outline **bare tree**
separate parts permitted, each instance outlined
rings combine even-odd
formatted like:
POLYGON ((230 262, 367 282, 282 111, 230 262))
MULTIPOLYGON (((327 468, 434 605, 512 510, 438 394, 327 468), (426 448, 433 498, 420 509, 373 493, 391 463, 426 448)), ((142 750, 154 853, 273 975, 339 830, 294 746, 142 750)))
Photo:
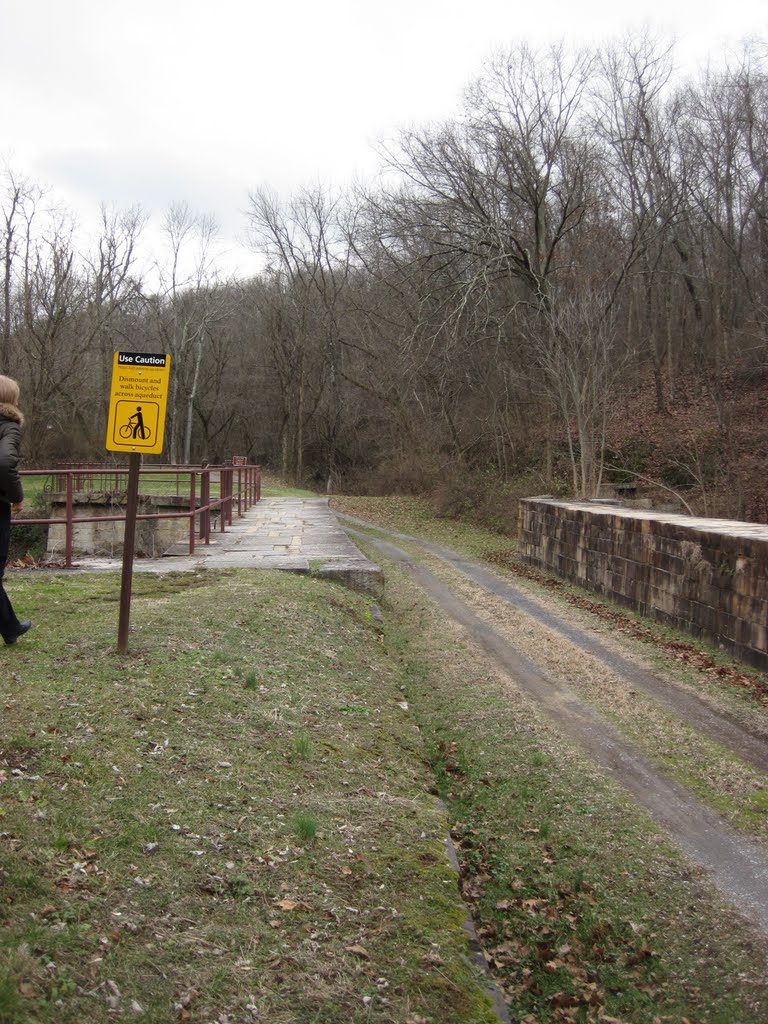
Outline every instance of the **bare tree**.
POLYGON ((163 229, 167 244, 168 267, 158 267, 160 288, 150 301, 161 343, 171 355, 173 362, 169 400, 169 455, 171 463, 188 463, 191 458, 195 407, 206 349, 212 327, 227 317, 230 311, 229 296, 219 280, 217 265, 218 226, 212 217, 194 213, 186 203, 174 203, 166 213, 163 229))
POLYGON ((682 215, 684 184, 682 169, 675 157, 675 111, 665 107, 665 97, 672 74, 672 47, 645 33, 625 38, 621 46, 608 48, 601 55, 599 80, 593 94, 595 135, 603 141, 606 187, 620 222, 623 236, 617 268, 613 276, 613 302, 628 281, 630 315, 634 315, 639 336, 653 368, 658 412, 667 411, 662 374, 669 351, 669 337, 663 326, 668 320, 669 255, 675 245, 683 258, 682 246, 675 234, 675 225, 682 215))
POLYGON ((550 283, 560 268, 558 258, 565 239, 580 225, 594 197, 591 188, 596 171, 589 142, 581 128, 580 103, 595 61, 586 52, 569 56, 561 46, 540 53, 523 46, 498 57, 468 91, 464 115, 460 122, 428 130, 403 132, 398 149, 384 152, 390 168, 398 172, 410 186, 407 193, 408 217, 430 244, 429 262, 433 267, 457 260, 463 262, 472 284, 503 278, 523 289, 514 296, 543 307, 548 304, 550 283))
POLYGON ((765 51, 754 45, 747 47, 736 64, 718 72, 707 70, 700 82, 686 90, 685 142, 691 167, 689 192, 699 229, 702 273, 710 306, 712 354, 716 366, 720 360, 729 361, 728 345, 746 322, 762 323, 768 288, 768 66, 765 51))
MULTIPOLYGON (((602 478, 607 413, 613 396, 613 386, 622 371, 616 352, 615 327, 609 308, 609 292, 581 285, 575 292, 553 295, 551 305, 528 327, 532 348, 532 357, 540 373, 545 393, 560 415, 569 450, 574 494, 578 497, 589 498, 598 495, 602 478)), ((536 387, 537 377, 530 381, 536 387)))
POLYGON ((82 258, 84 280, 87 291, 87 304, 80 322, 81 339, 89 347, 91 368, 86 393, 91 395, 94 408, 100 410, 98 431, 106 421, 113 354, 119 348, 135 348, 145 307, 142 282, 137 263, 137 251, 141 235, 147 219, 139 207, 123 209, 102 205, 100 212, 100 232, 93 246, 82 258))
POLYGON ((1 176, 3 191, 0 197, 0 243, 2 247, 2 306, 0 310, 0 367, 6 375, 13 371, 13 356, 11 342, 13 327, 13 290, 20 282, 20 273, 17 267, 19 260, 23 266, 30 243, 33 220, 37 206, 44 194, 42 187, 15 172, 6 162, 2 168, 1 176))
POLYGON ((20 375, 31 413, 28 419, 28 451, 33 458, 54 452, 63 455, 86 442, 86 410, 79 400, 83 380, 87 378, 87 362, 88 342, 79 328, 88 302, 87 289, 83 276, 78 270, 76 252, 73 241, 74 225, 69 216, 61 211, 50 211, 40 237, 32 240, 25 255, 24 276, 17 295, 18 308, 15 318, 14 344, 23 365, 20 375))
POLYGON ((250 197, 249 215, 252 247, 265 255, 274 286, 268 294, 271 305, 273 351, 283 400, 283 469, 302 479, 307 424, 312 423, 318 443, 323 450, 326 487, 330 492, 336 478, 340 434, 344 411, 341 394, 345 343, 345 297, 351 269, 351 249, 348 232, 342 229, 343 201, 323 187, 301 190, 283 204, 269 189, 255 190, 250 197))

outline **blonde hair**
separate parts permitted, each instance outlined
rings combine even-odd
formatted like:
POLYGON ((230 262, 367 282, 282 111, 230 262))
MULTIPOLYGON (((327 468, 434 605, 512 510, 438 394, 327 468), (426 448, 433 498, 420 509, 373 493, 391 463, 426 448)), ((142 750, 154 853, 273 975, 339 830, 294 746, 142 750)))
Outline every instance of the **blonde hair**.
POLYGON ((20 393, 18 382, 9 377, 0 375, 0 402, 7 403, 17 407, 20 393))

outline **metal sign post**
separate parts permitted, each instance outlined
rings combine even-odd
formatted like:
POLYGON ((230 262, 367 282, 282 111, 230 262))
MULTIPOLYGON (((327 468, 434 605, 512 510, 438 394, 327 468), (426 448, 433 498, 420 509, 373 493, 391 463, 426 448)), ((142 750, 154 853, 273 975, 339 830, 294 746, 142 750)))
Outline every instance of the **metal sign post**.
POLYGON ((112 451, 124 451, 129 453, 129 468, 123 553, 118 633, 118 652, 127 654, 132 582, 141 459, 143 453, 161 453, 163 449, 165 416, 170 368, 170 354, 115 352, 106 441, 106 449, 112 451))
POLYGON ((130 619, 133 565, 135 548, 135 531, 138 502, 139 481, 141 461, 141 454, 131 453, 129 457, 129 468, 125 522, 118 630, 118 653, 127 654, 130 619))

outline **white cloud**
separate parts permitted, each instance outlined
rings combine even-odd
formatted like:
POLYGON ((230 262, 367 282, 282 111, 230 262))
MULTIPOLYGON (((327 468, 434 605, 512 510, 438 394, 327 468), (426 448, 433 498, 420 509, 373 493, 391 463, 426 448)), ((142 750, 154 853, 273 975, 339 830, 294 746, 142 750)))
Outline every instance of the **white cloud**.
MULTIPOLYGON (((461 91, 491 52, 523 37, 536 44, 561 38, 574 43, 599 41, 631 27, 625 6, 610 0, 550 0, 546 4, 507 0, 394 0, 374 4, 368 0, 268 0, 135 0, 130 4, 107 0, 5 0, 0 46, 1 151, 20 172, 45 180, 86 216, 103 201, 142 205, 159 216, 170 201, 184 199, 202 212, 215 212, 228 236, 234 235, 250 188, 266 183, 285 193, 303 182, 344 182, 375 167, 372 143, 404 124, 445 117, 457 108, 461 91)), ((678 56, 688 68, 708 51, 718 58, 727 45, 748 34, 768 36, 766 0, 703 0, 641 0, 630 9, 634 22, 679 38, 678 56)))

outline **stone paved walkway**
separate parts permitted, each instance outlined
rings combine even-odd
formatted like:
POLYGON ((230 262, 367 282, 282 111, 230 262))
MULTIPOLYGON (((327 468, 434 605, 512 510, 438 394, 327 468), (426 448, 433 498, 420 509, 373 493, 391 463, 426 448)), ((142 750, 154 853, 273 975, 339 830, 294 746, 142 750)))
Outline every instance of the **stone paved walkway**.
MULTIPOLYGON (((383 576, 380 568, 363 556, 341 527, 326 498, 264 498, 223 533, 215 530, 209 545, 198 543, 194 555, 190 556, 186 544, 178 544, 160 559, 136 559, 133 570, 155 572, 188 571, 201 568, 228 568, 277 569, 337 579, 354 589, 380 596, 383 589, 383 576)), ((120 560, 82 556, 77 556, 76 566, 85 571, 114 570, 120 566, 120 560)))

